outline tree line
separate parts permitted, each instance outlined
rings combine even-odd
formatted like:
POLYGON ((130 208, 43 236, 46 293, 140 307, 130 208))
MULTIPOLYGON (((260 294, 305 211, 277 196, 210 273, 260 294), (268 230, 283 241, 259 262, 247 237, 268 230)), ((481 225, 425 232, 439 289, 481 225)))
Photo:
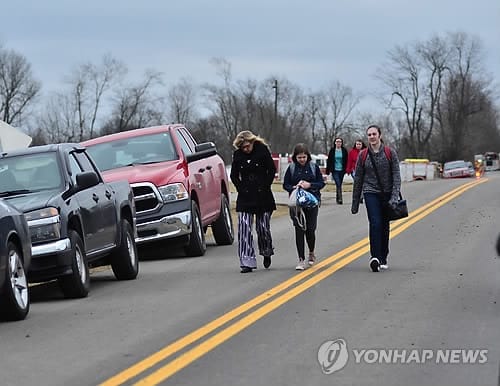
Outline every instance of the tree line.
POLYGON ((342 137, 348 146, 364 135, 364 128, 370 123, 376 123, 383 127, 385 140, 397 149, 401 158, 427 158, 443 162, 456 159, 472 159, 474 154, 500 150, 498 86, 483 67, 484 53, 480 39, 459 31, 395 47, 386 53, 385 62, 375 69, 379 88, 377 98, 381 103, 381 112, 376 116, 358 109, 363 96, 338 80, 326 81, 320 90, 307 91, 287 78, 270 76, 262 80, 233 78, 230 62, 222 58, 211 59, 220 82, 196 84, 187 77, 167 86, 162 73, 153 69, 147 70, 137 82, 127 81, 127 65, 107 54, 98 63, 83 63, 65 75, 61 89, 42 96, 42 84, 36 78, 29 60, 14 50, 0 46, 0 119, 12 125, 24 128, 34 138, 33 144, 76 142, 102 135, 155 125, 176 122, 187 125, 199 141, 214 141, 228 163, 232 153, 231 142, 240 130, 251 130, 267 140, 273 152, 288 153, 298 141, 308 143, 313 153, 326 153, 336 137, 342 137))

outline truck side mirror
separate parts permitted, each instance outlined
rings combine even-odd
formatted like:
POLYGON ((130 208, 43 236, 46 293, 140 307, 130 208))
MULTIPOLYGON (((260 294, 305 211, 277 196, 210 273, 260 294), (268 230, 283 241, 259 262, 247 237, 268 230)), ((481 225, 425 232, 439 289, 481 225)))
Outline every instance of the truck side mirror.
POLYGON ((100 183, 98 175, 95 172, 91 171, 87 171, 89 172, 84 172, 76 174, 76 182, 77 184, 76 189, 79 191, 87 189, 97 185, 100 183))
POLYGON ((209 157, 217 154, 216 145, 212 142, 204 142, 206 143, 201 143, 196 145, 195 149, 195 153, 187 155, 185 160, 189 163, 200 159, 207 158, 209 157))

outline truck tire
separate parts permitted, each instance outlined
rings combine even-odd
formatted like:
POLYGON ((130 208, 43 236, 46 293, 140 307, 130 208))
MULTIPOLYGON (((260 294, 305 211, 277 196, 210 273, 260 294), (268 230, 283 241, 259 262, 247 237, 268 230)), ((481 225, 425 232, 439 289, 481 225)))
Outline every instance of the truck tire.
POLYGON ((25 319, 29 311, 30 303, 27 278, 25 273, 23 261, 17 245, 9 240, 7 247, 6 275, 4 284, 1 292, 0 303, 0 319, 12 321, 25 319))
POLYGON ((187 256, 204 256, 206 249, 206 245, 205 234, 202 227, 201 218, 197 203, 192 199, 191 206, 191 232, 189 236, 189 242, 185 248, 185 252, 187 256))
POLYGON ((138 255, 132 227, 127 219, 123 219, 121 222, 121 243, 112 252, 110 256, 110 261, 113 272, 117 280, 131 280, 136 278, 139 270, 138 255))
POLYGON ((89 269, 85 251, 81 237, 75 230, 69 230, 69 237, 71 242, 72 254, 72 274, 62 276, 58 278, 58 282, 63 293, 66 298, 83 298, 88 295, 90 284, 89 269))
POLYGON ((219 217, 212 225, 212 232, 217 245, 231 245, 234 240, 234 232, 233 223, 232 219, 228 200, 226 195, 222 194, 221 199, 221 211, 219 217))

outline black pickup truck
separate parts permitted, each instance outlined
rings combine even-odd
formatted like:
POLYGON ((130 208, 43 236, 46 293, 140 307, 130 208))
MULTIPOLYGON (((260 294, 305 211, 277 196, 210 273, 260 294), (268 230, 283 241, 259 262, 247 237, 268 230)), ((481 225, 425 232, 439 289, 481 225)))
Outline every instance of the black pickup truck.
POLYGON ((109 183, 104 182, 98 169, 84 147, 78 144, 67 143, 33 147, 0 154, 0 195, 23 213, 28 223, 32 246, 32 258, 27 278, 31 283, 57 279, 66 298, 86 297, 89 290, 89 267, 93 267, 110 264, 117 280, 126 280, 135 279, 138 273, 138 257, 136 245, 135 208, 131 187, 127 181, 120 181, 109 183))

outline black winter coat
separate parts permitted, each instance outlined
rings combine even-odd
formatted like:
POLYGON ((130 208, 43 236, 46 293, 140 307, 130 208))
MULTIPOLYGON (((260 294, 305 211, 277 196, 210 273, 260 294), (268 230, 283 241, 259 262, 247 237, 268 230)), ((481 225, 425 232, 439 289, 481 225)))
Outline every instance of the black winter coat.
POLYGON ((259 142, 254 142, 252 152, 248 155, 238 148, 233 154, 233 159, 231 169, 230 177, 238 192, 236 207, 237 212, 259 213, 268 212, 276 210, 276 206, 271 186, 275 177, 276 168, 270 152, 267 146, 259 142))
MULTIPOLYGON (((335 169, 335 146, 330 149, 330 150, 328 155, 326 169, 325 173, 328 175, 334 171, 335 169)), ((348 160, 348 153, 347 149, 343 146, 341 147, 342 153, 342 172, 345 173, 346 171, 347 164, 348 160)))

